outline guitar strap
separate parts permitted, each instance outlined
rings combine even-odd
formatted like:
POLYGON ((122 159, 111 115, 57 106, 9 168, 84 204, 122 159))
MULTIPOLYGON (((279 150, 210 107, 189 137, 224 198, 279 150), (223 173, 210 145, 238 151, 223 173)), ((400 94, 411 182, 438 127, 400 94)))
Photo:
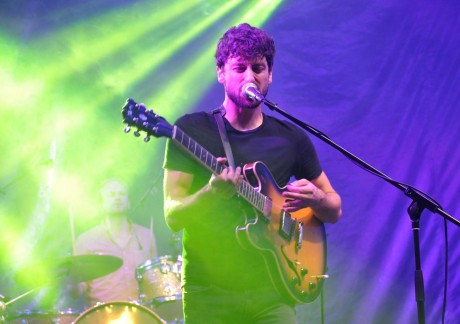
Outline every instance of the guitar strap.
POLYGON ((219 131, 228 162, 229 166, 235 169, 235 164, 230 144, 228 138, 226 130, 223 119, 223 115, 225 111, 222 105, 220 107, 213 110, 212 112, 215 118, 219 131))

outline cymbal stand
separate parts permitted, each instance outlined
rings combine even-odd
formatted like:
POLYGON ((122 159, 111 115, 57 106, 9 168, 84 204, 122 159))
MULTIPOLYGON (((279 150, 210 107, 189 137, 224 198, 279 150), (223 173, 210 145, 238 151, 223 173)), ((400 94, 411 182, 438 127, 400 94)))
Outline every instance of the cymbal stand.
POLYGON ((7 307, 6 306, 13 303, 18 300, 26 296, 35 291, 35 289, 32 289, 28 291, 15 298, 12 299, 7 302, 4 302, 4 296, 0 294, 0 323, 5 323, 5 319, 4 315, 7 307))
POLYGON ((4 296, 2 295, 0 295, 0 323, 5 323, 5 321, 4 312, 6 308, 6 304, 3 302, 4 296))

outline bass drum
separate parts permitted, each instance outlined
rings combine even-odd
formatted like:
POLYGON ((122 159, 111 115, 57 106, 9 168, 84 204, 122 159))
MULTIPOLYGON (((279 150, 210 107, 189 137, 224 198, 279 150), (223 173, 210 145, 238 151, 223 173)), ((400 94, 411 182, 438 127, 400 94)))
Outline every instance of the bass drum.
POLYGON ((78 317, 74 323, 77 324, 127 324, 166 323, 157 315, 151 310, 143 306, 128 302, 111 302, 107 303, 99 303, 87 310, 78 317))
POLYGON ((136 268, 136 276, 138 284, 139 298, 141 304, 150 308, 163 319, 170 323, 183 323, 182 307, 181 280, 181 276, 182 260, 180 255, 175 259, 168 255, 148 260, 136 268))

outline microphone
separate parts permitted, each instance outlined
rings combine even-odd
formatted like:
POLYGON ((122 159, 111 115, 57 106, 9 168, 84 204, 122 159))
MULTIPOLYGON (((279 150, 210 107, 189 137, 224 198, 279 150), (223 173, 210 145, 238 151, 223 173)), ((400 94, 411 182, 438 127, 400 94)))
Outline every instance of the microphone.
POLYGON ((242 92, 245 97, 252 101, 262 102, 265 98, 264 97, 259 90, 257 86, 253 83, 246 83, 242 88, 242 92))

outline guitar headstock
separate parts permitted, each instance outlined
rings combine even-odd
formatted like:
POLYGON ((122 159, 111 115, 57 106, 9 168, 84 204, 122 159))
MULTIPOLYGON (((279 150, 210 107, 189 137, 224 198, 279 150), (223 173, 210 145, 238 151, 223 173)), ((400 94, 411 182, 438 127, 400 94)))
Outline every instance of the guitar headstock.
POLYGON ((161 137, 172 137, 173 126, 168 123, 164 118, 154 113, 152 109, 147 109, 143 103, 139 104, 129 97, 122 109, 123 122, 127 125, 124 130, 127 134, 131 129, 131 127, 135 127, 138 129, 133 133, 136 137, 140 136, 139 130, 147 134, 143 141, 149 142, 150 136, 161 137))

